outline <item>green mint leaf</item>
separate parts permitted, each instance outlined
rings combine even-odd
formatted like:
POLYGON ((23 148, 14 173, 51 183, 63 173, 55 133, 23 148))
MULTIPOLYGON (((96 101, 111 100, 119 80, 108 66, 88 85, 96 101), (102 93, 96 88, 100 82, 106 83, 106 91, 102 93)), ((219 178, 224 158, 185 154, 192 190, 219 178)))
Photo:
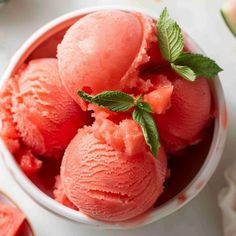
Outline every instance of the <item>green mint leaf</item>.
POLYGON ((162 12, 160 16, 159 20, 157 24, 157 34, 160 50, 162 55, 166 60, 170 62, 172 69, 176 71, 179 75, 188 80, 193 81, 196 79, 196 76, 201 76, 207 78, 214 78, 218 73, 223 70, 216 64, 216 62, 209 58, 199 54, 187 53, 183 53, 184 44, 181 30, 179 26, 175 21, 170 18, 170 17, 166 7, 162 12))
POLYGON ((158 39, 160 50, 162 55, 167 61, 172 62, 173 62, 178 58, 182 51, 184 46, 183 38, 182 33, 180 28, 176 22, 169 18, 169 15, 167 9, 165 8, 161 14, 160 18, 157 24, 158 39))
POLYGON ((94 97, 88 94, 83 91, 79 90, 81 91, 78 91, 78 95, 84 100, 88 102, 92 102, 93 98, 94 97))
POLYGON ((143 96, 139 96, 134 102, 134 103, 137 107, 142 101, 143 100, 143 96))
POLYGON ((174 22, 170 17, 168 11, 166 6, 162 12, 161 12, 158 22, 159 27, 161 25, 165 25, 174 23, 174 22))
POLYGON ((153 111, 151 105, 148 103, 143 101, 143 96, 139 96, 135 101, 134 103, 136 107, 138 107, 143 110, 147 112, 152 113, 153 111))
POLYGON ((93 97, 92 103, 102 107, 107 108, 112 111, 117 112, 126 111, 133 107, 134 105, 134 101, 133 97, 125 93, 117 91, 105 91, 93 97))
POLYGON ((188 67, 188 66, 176 65, 173 63, 171 63, 171 66, 174 71, 182 77, 187 80, 191 81, 195 81, 196 77, 196 75, 192 69, 188 67))
POLYGON ((149 146, 152 153, 154 157, 157 157, 159 147, 160 147, 158 132, 156 126, 156 125, 151 115, 147 112, 136 107, 132 114, 132 116, 133 120, 139 124, 141 126, 144 137, 147 144, 149 146))
POLYGON ((186 53, 182 53, 177 59, 175 62, 175 64, 181 65, 183 66, 187 66, 193 70, 197 76, 202 76, 206 78, 211 78, 215 77, 218 73, 222 71, 222 68, 219 67, 216 63, 216 62, 209 58, 200 54, 186 53))
POLYGON ((153 112, 152 108, 150 104, 146 102, 141 102, 136 106, 139 108, 143 110, 144 111, 149 112, 147 113, 152 113, 153 112))

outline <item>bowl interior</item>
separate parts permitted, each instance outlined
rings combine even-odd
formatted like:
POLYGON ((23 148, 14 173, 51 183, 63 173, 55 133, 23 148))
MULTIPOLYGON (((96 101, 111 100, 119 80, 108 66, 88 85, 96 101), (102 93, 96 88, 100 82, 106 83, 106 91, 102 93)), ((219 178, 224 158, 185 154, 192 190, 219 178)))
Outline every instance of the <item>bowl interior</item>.
MULTIPOLYGON (((111 228, 130 227, 134 227, 150 223, 167 215, 178 209, 195 196, 203 187, 209 179, 213 172, 220 158, 224 143, 226 133, 223 120, 225 117, 225 106, 223 94, 219 80, 217 79, 209 83, 211 87, 216 111, 216 117, 214 123, 208 128, 206 137, 202 142, 185 150, 179 157, 172 158, 169 162, 169 167, 171 171, 171 175, 165 183, 165 190, 149 213, 126 222, 110 224, 90 219, 81 213, 65 207, 50 199, 55 180, 55 176, 59 173, 60 163, 50 161, 46 162, 39 174, 31 179, 34 184, 30 184, 29 188, 24 185, 30 183, 18 167, 12 157, 6 161, 8 166, 12 171, 20 185, 38 202, 43 206, 56 213, 76 221, 111 228), (212 166, 212 158, 215 156, 214 164, 212 166)), ((91 10, 84 10, 71 13, 52 22, 45 26, 31 37, 16 54, 5 74, 4 80, 13 75, 20 67, 24 63, 34 59, 46 57, 56 57, 56 46, 61 41, 66 30, 75 22, 91 10)), ((199 47, 187 36, 189 43, 194 51, 200 51, 199 47)))
MULTIPOLYGON (((206 158, 209 151, 210 146, 212 139, 214 126, 212 124, 208 129, 207 135, 203 141, 197 145, 191 147, 183 152, 179 154, 179 157, 172 158, 169 162, 169 167, 171 171, 171 175, 165 183, 165 190, 161 197, 158 200, 154 206, 157 207, 171 199, 183 190, 191 181, 196 175, 202 166, 206 158)), ((61 41, 68 27, 78 20, 78 17, 62 26, 64 28, 59 28, 52 36, 51 34, 40 43, 31 51, 29 51, 25 56, 25 60, 21 63, 27 62, 33 59, 44 58, 53 57, 51 58, 56 58, 57 50, 57 46, 61 41)), ((60 170, 60 162, 47 160, 44 160, 44 164, 41 170, 38 175, 32 178, 33 182, 43 191, 50 196, 53 196, 53 189, 55 181, 55 176, 59 174, 60 170)))

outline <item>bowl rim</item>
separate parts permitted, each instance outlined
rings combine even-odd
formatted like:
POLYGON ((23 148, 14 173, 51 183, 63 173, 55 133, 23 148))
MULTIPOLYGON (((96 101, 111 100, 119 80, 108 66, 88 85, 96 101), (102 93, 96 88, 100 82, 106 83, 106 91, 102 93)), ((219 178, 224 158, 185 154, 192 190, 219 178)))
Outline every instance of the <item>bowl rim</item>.
MULTIPOLYGON (((4 142, 0 138, 0 151, 3 155, 5 163, 16 181, 27 194, 42 207, 63 218, 84 224, 99 227, 105 229, 120 229, 135 228, 152 223, 171 214, 181 208, 191 200, 202 190, 213 174, 220 160, 226 138, 227 129, 223 124, 222 120, 227 119, 226 114, 227 110, 222 87, 218 76, 212 81, 210 82, 213 92, 213 96, 218 110, 214 126, 214 132, 210 148, 206 158, 201 168, 189 184, 177 195, 163 204, 146 214, 145 219, 140 221, 135 218, 127 221, 111 223, 93 219, 80 212, 71 209, 64 206, 48 196, 44 193, 35 185, 30 180, 21 170, 18 166, 14 158, 5 146, 4 142), (180 201, 180 197, 184 194, 188 197, 184 201, 180 201)), ((4 83, 14 72, 16 66, 26 59, 25 52, 37 42, 43 36, 51 30, 67 21, 98 10, 111 10, 113 9, 131 12, 136 11, 155 19, 157 18, 149 11, 140 8, 119 6, 102 6, 98 7, 89 7, 73 11, 63 15, 51 21, 43 26, 30 36, 14 55, 11 60, 0 81, 0 89, 4 83)), ((203 52, 198 45, 188 36, 194 50, 203 52)))

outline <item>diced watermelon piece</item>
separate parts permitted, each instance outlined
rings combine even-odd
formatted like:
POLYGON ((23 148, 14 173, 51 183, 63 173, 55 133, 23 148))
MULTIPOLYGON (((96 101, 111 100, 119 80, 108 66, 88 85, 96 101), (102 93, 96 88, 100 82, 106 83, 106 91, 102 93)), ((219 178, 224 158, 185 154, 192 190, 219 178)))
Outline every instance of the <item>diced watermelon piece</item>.
POLYGON ((16 208, 10 205, 5 205, 7 204, 0 203, 0 235, 3 236, 17 236, 21 225, 22 225, 25 219, 25 217, 22 212, 21 212, 16 208))
POLYGON ((156 89, 152 91, 144 96, 144 100, 150 104, 153 110, 156 114, 161 114, 163 113, 170 107, 171 103, 170 104, 171 99, 171 95, 173 91, 173 86, 169 80, 164 76, 160 75, 156 75, 154 74, 152 79, 155 84, 156 89))
POLYGON ((42 165, 42 161, 38 159, 32 153, 28 148, 24 147, 16 154, 16 159, 20 167, 27 176, 30 176, 38 172, 42 165))

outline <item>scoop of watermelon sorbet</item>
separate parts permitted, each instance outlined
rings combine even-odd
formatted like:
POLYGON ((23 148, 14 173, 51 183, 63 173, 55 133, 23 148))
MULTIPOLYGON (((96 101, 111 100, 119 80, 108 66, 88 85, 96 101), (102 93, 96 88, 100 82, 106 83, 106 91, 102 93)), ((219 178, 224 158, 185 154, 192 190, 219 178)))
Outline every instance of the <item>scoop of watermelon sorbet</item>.
POLYGON ((142 64, 149 60, 147 50, 152 41, 156 41, 155 24, 152 20, 138 13, 131 13, 115 10, 101 11, 89 14, 81 19, 70 28, 65 35, 63 41, 58 47, 58 52, 59 70, 63 84, 73 99, 85 109, 87 108, 84 103, 77 95, 77 90, 83 90, 91 94, 96 94, 108 90, 127 90, 125 89, 136 87, 138 81, 137 76, 138 72, 137 68, 142 64))
POLYGON ((13 89, 15 81, 16 78, 10 78, 5 84, 1 90, 0 93, 0 137, 1 137, 11 153, 14 154, 18 151, 20 147, 19 138, 19 134, 16 129, 16 125, 13 120, 12 113, 12 97, 13 89))
POLYGON ((40 59, 31 61, 21 70, 19 76, 18 74, 17 87, 13 94, 13 115, 16 126, 25 145, 29 148, 37 155, 41 155, 53 158, 58 158, 62 155, 66 147, 77 131, 81 127, 86 123, 87 116, 67 93, 63 86, 59 77, 57 59, 40 59))
POLYGON ((160 149, 157 159, 152 156, 145 143, 140 127, 132 120, 126 119, 117 124, 114 123, 110 120, 104 118, 100 120, 98 118, 92 127, 86 127, 79 130, 77 134, 68 146, 64 155, 61 168, 61 179, 63 183, 65 193, 69 200, 85 214, 96 219, 113 222, 126 220, 139 215, 151 208, 163 190, 163 183, 166 177, 167 161, 164 149, 160 149))
MULTIPOLYGON (((206 79, 201 78, 197 78, 195 82, 190 82, 180 77, 169 69, 165 69, 160 73, 163 73, 173 85, 173 92, 171 96, 170 103, 170 107, 163 113, 154 115, 158 129, 161 140, 164 146, 166 151, 170 153, 174 153, 181 150, 186 147, 190 145, 196 144, 204 138, 204 132, 209 123, 211 119, 211 115, 212 102, 210 88, 208 83, 206 79)), ((148 76, 149 77, 157 77, 156 73, 148 76)))

